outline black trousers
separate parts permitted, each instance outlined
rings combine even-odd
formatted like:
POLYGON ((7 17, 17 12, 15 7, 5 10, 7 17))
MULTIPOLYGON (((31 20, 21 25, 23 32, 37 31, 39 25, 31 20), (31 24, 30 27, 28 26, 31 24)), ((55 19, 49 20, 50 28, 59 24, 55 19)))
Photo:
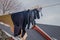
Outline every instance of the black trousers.
POLYGON ((21 32, 21 30, 23 23, 23 17, 22 13, 13 13, 15 14, 11 14, 11 17, 14 24, 14 36, 18 36, 21 32))
POLYGON ((14 24, 14 36, 17 36, 21 34, 21 28, 22 30, 22 37, 23 37, 26 31, 25 32, 25 28, 27 23, 27 14, 28 14, 25 10, 24 12, 20 12, 12 14, 11 15, 12 20, 14 24))

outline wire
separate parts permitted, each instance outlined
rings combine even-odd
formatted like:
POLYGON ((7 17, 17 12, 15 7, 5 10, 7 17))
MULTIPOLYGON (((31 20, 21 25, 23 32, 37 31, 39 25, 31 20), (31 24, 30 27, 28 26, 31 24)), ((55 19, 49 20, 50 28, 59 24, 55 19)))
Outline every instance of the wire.
POLYGON ((41 8, 45 8, 55 6, 60 5, 60 3, 54 3, 56 4, 48 5, 41 8))

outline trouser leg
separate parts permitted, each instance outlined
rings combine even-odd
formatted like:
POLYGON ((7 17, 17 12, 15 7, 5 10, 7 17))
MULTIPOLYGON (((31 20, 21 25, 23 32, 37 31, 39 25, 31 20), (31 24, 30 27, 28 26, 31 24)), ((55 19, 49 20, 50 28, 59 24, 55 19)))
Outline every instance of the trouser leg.
POLYGON ((21 34, 21 28, 19 26, 15 25, 14 30, 14 36, 19 36, 17 35, 21 34))
POLYGON ((22 38, 24 36, 26 32, 25 27, 26 29, 26 21, 23 22, 22 33, 22 38))

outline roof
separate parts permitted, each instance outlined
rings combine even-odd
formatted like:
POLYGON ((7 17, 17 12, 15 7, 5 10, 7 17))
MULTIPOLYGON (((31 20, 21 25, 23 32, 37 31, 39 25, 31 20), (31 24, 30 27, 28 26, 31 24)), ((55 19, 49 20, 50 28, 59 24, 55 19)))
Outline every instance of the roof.
MULTIPOLYGON (((42 29, 49 35, 53 38, 55 38, 59 40, 60 40, 60 33, 59 29, 60 31, 60 26, 47 25, 41 24, 36 24, 42 29)), ((42 36, 41 34, 40 34, 36 31, 32 29, 26 29, 26 30, 28 34, 27 40, 45 40, 42 36)), ((10 34, 12 35, 11 30, 10 32, 10 28, 0 24, 0 29, 4 29, 6 31, 10 34)))

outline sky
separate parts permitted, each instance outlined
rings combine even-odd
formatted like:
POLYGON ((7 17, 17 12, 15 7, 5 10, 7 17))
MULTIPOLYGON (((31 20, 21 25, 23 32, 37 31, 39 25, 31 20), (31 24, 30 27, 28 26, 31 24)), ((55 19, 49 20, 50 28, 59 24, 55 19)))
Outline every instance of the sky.
MULTIPOLYGON (((45 6, 52 5, 52 4, 60 3, 60 0, 17 0, 18 2, 17 5, 19 2, 21 2, 21 6, 20 9, 17 10, 14 10, 15 13, 16 11, 21 11, 21 10, 29 9, 29 8, 32 8, 33 6, 38 5, 44 8, 42 8, 42 14, 43 14, 43 17, 41 17, 40 19, 36 19, 36 23, 39 23, 39 24, 57 25, 57 26, 60 26, 60 5, 57 5, 57 6, 45 7, 45 6)), ((1 9, 0 9, 1 10, 1 9)), ((13 11, 13 10, 12 11, 13 11)), ((0 12, 1 12, 1 11, 0 12)))

